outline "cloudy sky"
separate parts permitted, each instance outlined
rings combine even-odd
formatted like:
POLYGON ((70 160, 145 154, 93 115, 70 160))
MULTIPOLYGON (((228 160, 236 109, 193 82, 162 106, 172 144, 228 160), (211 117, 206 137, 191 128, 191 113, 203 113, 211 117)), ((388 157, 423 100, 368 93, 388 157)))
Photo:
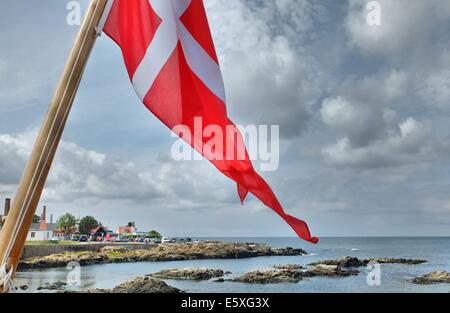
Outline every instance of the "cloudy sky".
MULTIPOLYGON (((450 235, 450 53, 450 2, 446 0, 380 0, 382 11, 381 26, 368 26, 365 0, 316 1, 311 0, 204 0, 224 76, 230 117, 238 124, 280 124, 281 144, 280 168, 276 171, 262 173, 288 212, 309 222, 313 234, 320 236, 415 236, 450 235)), ((94 215, 105 224, 114 227, 134 219, 141 230, 154 228, 172 236, 292 236, 291 229, 270 210, 251 197, 243 207, 239 202, 234 184, 218 172, 206 161, 173 161, 169 155, 174 139, 168 130, 140 103, 129 82, 119 48, 105 35, 98 41, 89 62, 41 202, 56 216, 69 212, 77 216, 94 215)), ((66 0, 41 0, 37 6, 34 0, 1 1, 0 17, 0 200, 13 195, 33 143, 78 28, 66 24, 66 0)), ((81 5, 85 11, 88 1, 84 0, 81 5)))

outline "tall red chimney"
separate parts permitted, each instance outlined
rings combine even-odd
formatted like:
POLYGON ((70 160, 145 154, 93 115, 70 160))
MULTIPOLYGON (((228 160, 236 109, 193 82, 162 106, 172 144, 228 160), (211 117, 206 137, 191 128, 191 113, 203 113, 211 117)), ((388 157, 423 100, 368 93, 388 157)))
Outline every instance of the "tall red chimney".
POLYGON ((43 209, 43 211, 40 224, 39 229, 41 231, 45 231, 47 230, 46 215, 46 207, 44 204, 43 209))
POLYGON ((7 216, 9 212, 10 208, 11 199, 10 198, 6 198, 5 201, 4 216, 7 216))

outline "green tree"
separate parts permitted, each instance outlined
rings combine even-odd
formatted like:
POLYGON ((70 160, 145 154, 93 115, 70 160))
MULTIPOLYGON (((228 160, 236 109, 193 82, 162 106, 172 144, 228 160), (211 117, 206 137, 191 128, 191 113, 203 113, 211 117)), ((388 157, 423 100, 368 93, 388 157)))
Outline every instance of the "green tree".
POLYGON ((156 230, 152 230, 146 235, 150 238, 162 238, 162 235, 158 232, 156 230))
POLYGON ((68 213, 66 213, 57 220, 57 224, 60 229, 66 234, 69 234, 75 232, 76 230, 77 219, 72 215, 68 213))
POLYGON ((132 222, 128 222, 127 227, 135 227, 135 222, 134 221, 132 222))
POLYGON ((41 222, 41 218, 40 216, 35 214, 33 217, 32 223, 39 223, 41 222))
POLYGON ((81 234, 88 235, 90 234, 91 230, 99 226, 99 223, 94 217, 90 216, 85 216, 87 217, 83 217, 79 222, 79 231, 81 234))

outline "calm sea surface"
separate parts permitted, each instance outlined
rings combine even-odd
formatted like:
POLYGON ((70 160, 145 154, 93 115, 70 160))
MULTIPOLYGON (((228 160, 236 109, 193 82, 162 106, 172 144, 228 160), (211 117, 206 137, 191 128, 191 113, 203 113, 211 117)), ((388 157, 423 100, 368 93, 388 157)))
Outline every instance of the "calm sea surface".
MULTIPOLYGON (((91 288, 111 288, 136 276, 143 276, 166 268, 204 267, 221 269, 233 272, 227 278, 242 274, 250 270, 270 268, 272 265, 294 263, 304 265, 319 260, 349 256, 354 256, 359 258, 386 257, 426 259, 428 263, 417 265, 385 264, 381 265, 381 284, 377 286, 369 286, 366 281, 367 274, 371 271, 362 266, 360 275, 343 278, 308 278, 298 283, 273 284, 261 285, 230 282, 218 283, 210 281, 203 281, 199 282, 187 281, 164 280, 169 284, 188 292, 292 292, 296 293, 315 292, 450 292, 450 284, 416 285, 409 282, 411 278, 436 270, 443 270, 450 271, 450 237, 390 238, 321 238, 321 242, 317 245, 310 245, 296 238, 200 238, 204 239, 217 239, 221 240, 266 243, 276 247, 292 246, 305 249, 309 254, 305 256, 277 257, 265 257, 231 260, 206 260, 109 264, 81 267, 81 275, 82 285, 76 290, 85 290, 91 288)), ((59 281, 65 281, 69 271, 64 268, 54 269, 37 270, 18 272, 15 284, 18 286, 26 284, 30 287, 26 292, 34 292, 38 286, 59 281)))

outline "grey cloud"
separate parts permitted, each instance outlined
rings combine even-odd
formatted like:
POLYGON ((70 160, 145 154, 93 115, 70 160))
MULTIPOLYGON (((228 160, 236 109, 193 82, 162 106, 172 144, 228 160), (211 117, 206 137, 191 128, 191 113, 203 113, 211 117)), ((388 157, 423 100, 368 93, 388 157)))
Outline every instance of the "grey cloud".
POLYGON ((318 24, 326 11, 322 5, 313 5, 308 1, 243 1, 209 0, 206 4, 213 33, 219 53, 227 90, 229 107, 232 114, 239 117, 239 123, 279 124, 282 137, 294 137, 303 132, 312 115, 312 107, 318 100, 326 84, 326 78, 318 61, 312 52, 305 48, 305 43, 317 34, 318 24))
POLYGON ((444 68, 428 75, 420 86, 419 89, 419 93, 423 100, 428 104, 433 105, 442 110, 446 110, 450 109, 450 69, 446 68, 445 67, 450 66, 450 62, 444 67, 444 68))
POLYGON ((354 147, 364 146, 383 136, 386 130, 386 123, 389 118, 388 112, 386 112, 386 120, 384 117, 383 109, 378 106, 372 106, 362 103, 363 104, 352 103, 341 97, 330 99, 325 99, 323 103, 320 111, 322 119, 328 126, 346 136, 350 144, 354 147))
POLYGON ((424 164, 429 164, 442 156, 436 154, 439 150, 435 148, 440 144, 433 136, 430 126, 425 123, 418 122, 411 117, 399 124, 399 131, 383 139, 362 147, 353 147, 348 138, 339 139, 337 143, 323 149, 323 154, 326 161, 337 166, 363 168, 374 168, 424 164))
POLYGON ((382 18, 382 26, 371 26, 367 24, 367 16, 368 12, 366 8, 367 1, 363 0, 349 0, 349 10, 345 21, 345 25, 350 39, 350 43, 368 55, 377 55, 377 54, 396 59, 404 57, 401 52, 406 51, 426 49, 435 40, 428 34, 433 33, 445 34, 447 31, 446 25, 450 16, 450 4, 447 0, 424 1, 394 0, 378 0, 381 6, 382 18))
MULTIPOLYGON (((448 53, 450 42, 447 31, 450 27, 450 2, 443 0, 430 1, 380 0, 382 11, 382 26, 369 26, 366 22, 366 17, 368 13, 365 8, 366 1, 360 0, 349 0, 349 9, 345 21, 349 45, 361 53, 368 61, 372 58, 382 58, 384 64, 392 67, 399 71, 400 76, 389 76, 393 80, 389 82, 388 73, 383 76, 377 77, 378 84, 373 86, 378 90, 382 91, 387 89, 380 89, 383 83, 392 85, 391 92, 396 93, 396 85, 406 94, 414 95, 422 100, 417 106, 431 105, 443 110, 448 110, 450 99, 448 91, 450 86, 450 75, 447 69, 450 65, 450 60, 448 53)), ((389 98, 389 92, 379 92, 380 97, 389 98)), ((390 101, 396 100, 392 97, 390 101)))
POLYGON ((382 12, 382 26, 370 26, 365 22, 368 12, 365 7, 366 1, 350 0, 347 15, 344 22, 349 45, 362 55, 364 60, 379 57, 378 66, 371 68, 362 75, 349 75, 336 90, 337 95, 324 100, 320 112, 321 119, 337 134, 337 143, 325 146, 322 150, 322 155, 327 163, 341 168, 368 169, 390 168, 392 175, 404 177, 407 173, 411 172, 412 166, 431 166, 433 162, 443 158, 442 150, 447 149, 447 141, 434 133, 429 118, 420 119, 412 115, 426 104, 430 103, 442 108, 448 97, 447 87, 448 79, 444 64, 448 63, 448 57, 444 57, 445 46, 435 38, 443 38, 444 27, 450 23, 450 4, 445 1, 400 1, 384 0, 380 1, 382 12))

